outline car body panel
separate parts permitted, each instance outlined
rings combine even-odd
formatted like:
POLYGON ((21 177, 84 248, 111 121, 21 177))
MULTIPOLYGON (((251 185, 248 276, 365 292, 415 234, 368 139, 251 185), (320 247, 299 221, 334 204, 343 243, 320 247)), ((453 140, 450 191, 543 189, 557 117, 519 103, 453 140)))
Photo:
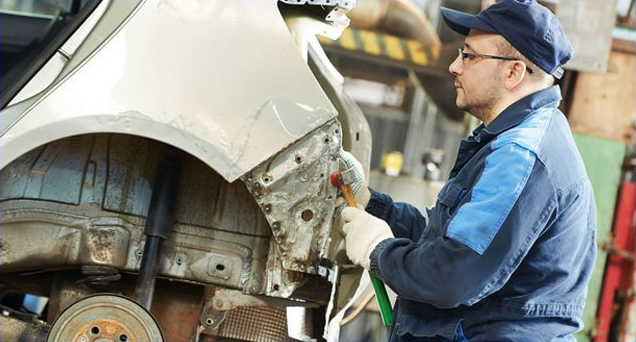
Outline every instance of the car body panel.
POLYGON ((231 182, 278 152, 336 116, 336 111, 325 95, 301 56, 273 0, 244 2, 151 0, 142 3, 121 28, 77 68, 33 103, 0 136, 0 169, 31 149, 61 138, 85 133, 121 133, 137 135, 165 142, 193 154, 231 182))

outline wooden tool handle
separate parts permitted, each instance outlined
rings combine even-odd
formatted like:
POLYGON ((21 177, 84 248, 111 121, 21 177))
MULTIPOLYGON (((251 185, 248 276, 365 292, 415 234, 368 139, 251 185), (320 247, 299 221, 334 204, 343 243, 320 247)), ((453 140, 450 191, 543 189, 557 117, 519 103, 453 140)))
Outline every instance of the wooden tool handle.
POLYGON ((354 193, 350 185, 346 184, 342 185, 342 190, 343 194, 348 206, 351 207, 357 207, 357 202, 356 202, 354 193))

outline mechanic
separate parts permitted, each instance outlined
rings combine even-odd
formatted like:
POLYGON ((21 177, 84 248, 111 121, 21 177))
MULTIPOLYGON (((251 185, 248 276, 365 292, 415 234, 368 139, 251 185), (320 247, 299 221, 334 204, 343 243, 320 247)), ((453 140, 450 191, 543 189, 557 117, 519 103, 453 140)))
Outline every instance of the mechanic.
MULTIPOLYGON (((356 198, 361 208, 345 208, 341 213, 348 257, 381 279, 398 295, 390 337, 390 341, 453 340, 523 341, 574 340, 573 333, 582 329, 581 316, 596 255, 596 210, 593 190, 564 115, 557 108, 561 100, 560 89, 554 82, 563 75, 562 67, 572 56, 571 46, 557 18, 546 8, 534 1, 502 0, 474 16, 442 7, 443 18, 450 28, 466 36, 465 43, 449 70, 455 78, 457 106, 483 121, 461 144, 454 167, 433 208, 421 213, 410 204, 393 202, 389 196, 368 189, 362 175, 356 198)), ((342 154, 349 165, 358 164, 350 154, 342 154)))

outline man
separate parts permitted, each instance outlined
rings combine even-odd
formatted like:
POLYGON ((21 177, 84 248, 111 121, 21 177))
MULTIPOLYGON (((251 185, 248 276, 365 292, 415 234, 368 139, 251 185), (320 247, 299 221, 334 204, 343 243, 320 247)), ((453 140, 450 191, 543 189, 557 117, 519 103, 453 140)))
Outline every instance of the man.
POLYGON ((390 341, 439 340, 573 340, 572 334, 582 328, 581 316, 596 252, 595 235, 596 211, 592 188, 564 116, 557 108, 561 99, 559 87, 553 84, 562 74, 561 66, 571 58, 571 48, 558 20, 544 7, 534 1, 502 0, 474 16, 444 8, 442 13, 448 27, 466 36, 465 45, 449 68, 455 79, 458 106, 484 122, 461 145, 454 167, 434 206, 424 216, 410 204, 393 202, 391 198, 362 186, 356 197, 366 210, 347 208, 342 212, 348 257, 381 279, 398 294, 390 341))

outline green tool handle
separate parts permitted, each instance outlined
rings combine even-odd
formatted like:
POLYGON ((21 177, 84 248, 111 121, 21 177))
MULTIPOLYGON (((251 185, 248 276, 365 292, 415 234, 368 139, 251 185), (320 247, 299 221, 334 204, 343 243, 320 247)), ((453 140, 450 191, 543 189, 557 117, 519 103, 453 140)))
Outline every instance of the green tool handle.
POLYGON ((392 323, 392 309, 390 301, 383 282, 375 276, 369 273, 370 277, 375 293, 378 304, 380 310, 381 316, 385 325, 390 326, 392 323))

